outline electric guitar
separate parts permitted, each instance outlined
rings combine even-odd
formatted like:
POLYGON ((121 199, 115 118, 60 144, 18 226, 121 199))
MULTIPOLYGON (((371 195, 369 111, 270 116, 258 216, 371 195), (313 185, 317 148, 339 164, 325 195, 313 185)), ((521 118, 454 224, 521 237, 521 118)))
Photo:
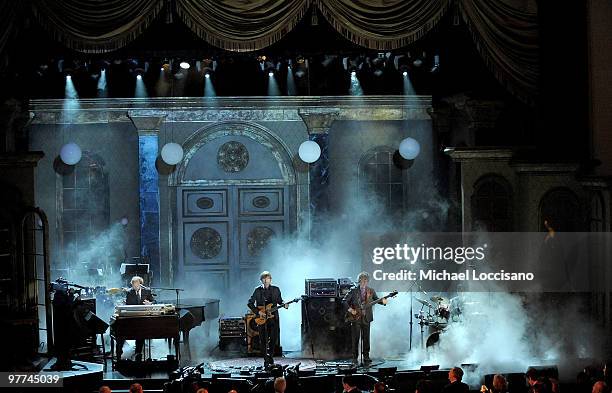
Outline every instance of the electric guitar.
POLYGON ((268 319, 273 319, 274 317, 273 313, 286 305, 300 301, 304 296, 302 296, 276 306, 274 306, 270 303, 265 306, 258 306, 258 311, 264 311, 266 316, 262 316, 257 312, 256 317, 254 320, 257 325, 262 325, 266 323, 268 319))
POLYGON ((345 321, 350 322, 357 322, 362 318, 363 314, 367 308, 372 306, 377 303, 381 302, 383 299, 387 299, 393 297, 395 297, 398 293, 397 289, 393 291, 384 297, 369 302, 360 304, 358 307, 350 306, 356 311, 355 315, 347 311, 345 321))

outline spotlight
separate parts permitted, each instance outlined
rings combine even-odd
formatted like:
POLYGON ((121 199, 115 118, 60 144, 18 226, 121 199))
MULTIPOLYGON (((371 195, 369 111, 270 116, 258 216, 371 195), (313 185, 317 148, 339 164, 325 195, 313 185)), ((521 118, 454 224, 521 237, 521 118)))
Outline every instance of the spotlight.
POLYGON ((426 52, 424 52, 423 51, 422 56, 418 57, 413 61, 413 65, 416 67, 419 67, 423 65, 424 61, 425 58, 426 60, 426 52))
POLYGON ((210 73, 208 72, 205 73, 205 78, 208 78, 206 79, 210 78, 210 73))
POLYGON ((183 61, 179 64, 181 68, 186 70, 190 68, 190 64, 187 62, 183 61))
POLYGON ((142 75, 141 74, 137 74, 136 78, 139 80, 142 80, 142 75))
POLYGON ((403 71, 402 74, 405 78, 408 74, 408 72, 407 71, 403 71))
POLYGON ((382 76, 384 69, 386 65, 384 58, 384 53, 380 53, 379 56, 371 61, 371 67, 374 69, 373 74, 378 77, 382 76))
POLYGON ((435 55, 434 58, 434 64, 430 72, 434 73, 438 71, 439 69, 440 63, 440 59, 439 55, 435 55))
POLYGON ((71 80, 71 75, 67 74, 69 75, 66 75, 66 79, 69 80, 71 80))
POLYGON ((269 77, 273 77, 274 75, 273 71, 269 71, 268 74, 269 77))
POLYGON ((351 77, 355 77, 356 75, 356 71, 352 70, 354 71, 351 71, 351 77))

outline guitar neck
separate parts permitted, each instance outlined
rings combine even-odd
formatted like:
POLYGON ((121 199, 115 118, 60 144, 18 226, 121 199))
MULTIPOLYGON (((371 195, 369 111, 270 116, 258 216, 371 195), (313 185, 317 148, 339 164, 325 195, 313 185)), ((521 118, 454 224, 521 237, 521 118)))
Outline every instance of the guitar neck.
POLYGON ((381 300, 387 299, 395 295, 394 292, 376 300, 374 300, 364 305, 366 306, 363 307, 368 307, 373 305, 377 303, 383 301, 381 300))
POLYGON ((269 312, 274 312, 278 310, 286 305, 288 305, 297 301, 297 299, 296 299, 289 301, 273 307, 271 308, 270 308, 269 312))

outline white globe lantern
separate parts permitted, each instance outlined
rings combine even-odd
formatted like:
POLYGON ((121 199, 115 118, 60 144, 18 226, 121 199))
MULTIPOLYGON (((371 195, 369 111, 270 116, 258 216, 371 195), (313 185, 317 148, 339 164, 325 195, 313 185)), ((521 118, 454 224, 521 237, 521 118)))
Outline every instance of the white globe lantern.
POLYGON ((177 143, 171 142, 166 144, 162 147, 161 154, 162 159, 166 164, 171 165, 175 165, 179 163, 183 158, 184 154, 182 146, 177 143))
POLYGON ((63 162, 68 165, 74 165, 78 163, 81 159, 82 155, 82 150, 77 144, 73 142, 69 142, 61 147, 60 153, 60 157, 63 162))
POLYGON ((413 138, 409 137, 402 140, 399 147, 399 152, 402 157, 407 160, 413 160, 417 157, 420 152, 420 145, 418 141, 413 138))
POLYGON ((318 160, 321 154, 321 150, 320 146, 316 142, 308 140, 303 142, 300 146, 298 151, 300 159, 307 163, 312 163, 318 160))

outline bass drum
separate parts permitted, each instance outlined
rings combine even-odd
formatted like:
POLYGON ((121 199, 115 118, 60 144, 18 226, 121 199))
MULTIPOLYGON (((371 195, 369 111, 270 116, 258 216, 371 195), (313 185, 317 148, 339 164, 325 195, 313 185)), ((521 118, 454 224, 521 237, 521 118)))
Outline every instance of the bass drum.
POLYGON ((428 331, 429 335, 428 336, 425 344, 426 348, 432 347, 438 343, 440 339, 440 335, 445 331, 447 327, 446 323, 441 324, 437 323, 433 323, 435 324, 430 325, 428 331))
POLYGON ((431 334, 427 337, 426 344, 426 348, 430 348, 437 344, 438 343, 440 338, 440 333, 441 335, 442 331, 438 331, 431 334))

